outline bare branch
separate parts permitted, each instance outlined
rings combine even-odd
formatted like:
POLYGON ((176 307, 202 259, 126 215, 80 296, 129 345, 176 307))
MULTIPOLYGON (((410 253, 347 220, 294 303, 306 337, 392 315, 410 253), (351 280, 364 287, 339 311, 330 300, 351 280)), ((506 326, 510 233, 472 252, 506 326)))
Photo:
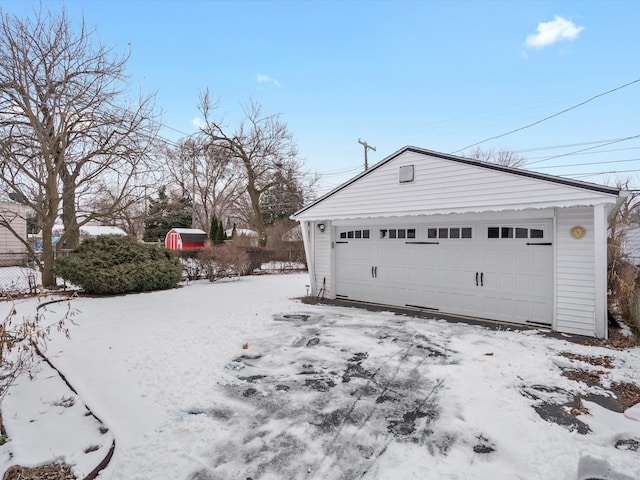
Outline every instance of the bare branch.
POLYGON ((118 210, 126 207, 132 191, 150 159, 158 125, 153 114, 153 96, 143 96, 133 102, 125 102, 128 87, 124 71, 129 55, 121 54, 95 41, 95 32, 87 28, 83 21, 74 31, 64 9, 58 14, 40 9, 29 19, 3 14, 0 20, 0 177, 9 191, 23 196, 26 203, 38 217, 43 229, 43 284, 54 284, 53 269, 52 229, 59 215, 65 227, 64 237, 68 246, 75 246, 79 239, 79 227, 89 221, 115 215, 118 210), (105 195, 103 190, 108 183, 115 183, 111 205, 93 200, 105 195), (98 211, 91 209, 97 205, 102 205, 98 211))

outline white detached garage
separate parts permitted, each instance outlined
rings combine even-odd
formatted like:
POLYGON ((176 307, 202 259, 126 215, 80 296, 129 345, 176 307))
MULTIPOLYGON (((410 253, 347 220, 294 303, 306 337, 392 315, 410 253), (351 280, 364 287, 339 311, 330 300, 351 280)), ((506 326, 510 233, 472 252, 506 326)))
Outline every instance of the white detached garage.
POLYGON ((599 337, 607 336, 607 218, 621 196, 618 189, 462 158, 414 147, 405 147, 297 212, 293 218, 301 222, 313 293, 318 294, 322 288, 325 298, 352 300, 524 324, 547 326, 557 331, 599 337))

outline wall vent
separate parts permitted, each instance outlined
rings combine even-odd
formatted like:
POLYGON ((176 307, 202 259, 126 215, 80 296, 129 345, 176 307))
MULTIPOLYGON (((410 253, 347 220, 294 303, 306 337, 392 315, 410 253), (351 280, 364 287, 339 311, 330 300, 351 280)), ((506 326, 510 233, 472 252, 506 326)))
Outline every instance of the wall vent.
POLYGON ((414 165, 410 165, 406 166, 401 166, 399 169, 399 182, 402 183, 409 183, 414 181, 414 165))

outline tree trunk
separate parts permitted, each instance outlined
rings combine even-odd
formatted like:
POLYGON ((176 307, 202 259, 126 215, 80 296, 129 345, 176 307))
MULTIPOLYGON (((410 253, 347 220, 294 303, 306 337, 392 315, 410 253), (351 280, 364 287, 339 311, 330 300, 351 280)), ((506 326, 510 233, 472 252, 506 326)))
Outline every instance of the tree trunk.
POLYGON ((42 283, 43 287, 51 287, 56 286, 56 280, 54 272, 54 247, 52 243, 53 235, 53 227, 57 217, 60 200, 57 191, 57 176, 54 169, 52 169, 46 179, 45 188, 45 194, 46 204, 42 221, 43 241, 42 272, 42 283))
POLYGON ((45 219, 43 223, 43 235, 42 242, 43 240, 42 257, 42 283, 43 287, 51 287, 56 285, 56 281, 54 271, 54 247, 52 244, 52 238, 53 220, 45 219))
POLYGON ((258 246, 262 247, 266 247, 267 243, 267 234, 260 204, 260 193, 251 185, 247 185, 247 191, 249 195, 254 216, 254 225, 257 231, 258 235, 258 246))
POLYGON ((61 176, 63 183, 62 215, 61 216, 65 231, 64 235, 65 239, 65 245, 60 245, 60 248, 64 248, 73 249, 79 245, 80 237, 80 233, 77 224, 76 199, 75 186, 72 178, 68 173, 64 167, 61 171, 61 176))

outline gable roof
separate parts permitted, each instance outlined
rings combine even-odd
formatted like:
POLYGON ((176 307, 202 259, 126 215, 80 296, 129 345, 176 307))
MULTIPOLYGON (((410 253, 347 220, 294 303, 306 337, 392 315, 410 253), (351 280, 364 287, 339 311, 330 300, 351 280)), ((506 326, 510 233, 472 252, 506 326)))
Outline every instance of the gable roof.
MULTIPOLYGON (((519 184, 547 184, 553 191, 558 192, 564 187, 573 191, 577 190, 584 193, 573 197, 586 197, 579 200, 583 202, 589 202, 604 197, 617 198, 620 193, 620 189, 531 171, 517 168, 509 167, 487 162, 460 157, 413 146, 405 146, 374 165, 370 168, 337 187, 295 213, 292 218, 308 217, 319 204, 327 202, 331 197, 345 195, 345 189, 353 189, 352 185, 369 182, 374 177, 381 174, 389 164, 400 157, 405 158, 409 157, 416 164, 416 168, 426 168, 424 160, 432 160, 434 164, 438 162, 441 168, 443 164, 442 160, 458 167, 455 174, 459 174, 465 166, 476 170, 474 174, 484 171, 485 181, 489 178, 487 174, 495 173, 504 180, 506 175, 514 179, 520 179, 519 184)), ((454 172, 450 172, 450 179, 454 172)), ((433 187, 440 186, 436 183, 433 187)), ((521 195, 527 195, 524 191, 521 195)))
POLYGON ((166 242, 172 232, 177 233, 182 241, 186 243, 205 243, 208 237, 207 233, 200 229, 186 228, 173 228, 165 235, 165 240, 166 242))
POLYGON ((200 229, 188 228, 172 228, 171 230, 181 234, 205 234, 207 233, 200 229))

